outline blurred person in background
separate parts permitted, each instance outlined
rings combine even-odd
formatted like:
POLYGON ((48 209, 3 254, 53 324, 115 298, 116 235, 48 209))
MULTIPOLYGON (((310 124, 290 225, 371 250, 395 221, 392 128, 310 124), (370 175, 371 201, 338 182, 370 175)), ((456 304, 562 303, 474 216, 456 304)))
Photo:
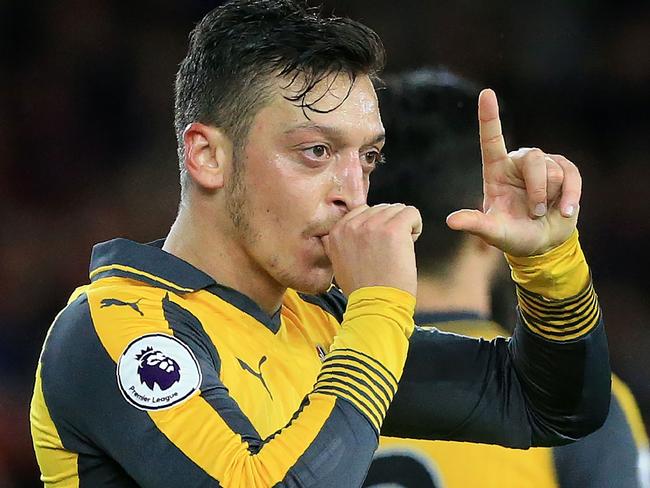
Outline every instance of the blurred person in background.
MULTIPOLYGON (((470 82, 442 69, 421 69, 385 77, 386 88, 378 91, 383 122, 390 140, 385 150, 388 163, 375 173, 369 196, 369 203, 403 202, 418 208, 422 215, 425 232, 416 244, 418 271, 418 290, 415 320, 417 324, 430 324, 442 331, 488 339, 510 335, 511 330, 491 320, 491 310, 500 305, 491 303, 493 284, 505 267, 501 252, 472 235, 453 232, 445 224, 445 218, 459 203, 466 208, 480 207, 482 198, 481 169, 476 163, 482 157, 475 136, 478 124, 474 113, 479 89, 470 82)), ((517 450, 496 446, 455 442, 410 440, 383 437, 365 483, 365 487, 384 486, 455 488, 475 487, 494 488, 554 487, 561 488, 648 488, 650 481, 648 469, 648 440, 637 405, 630 391, 620 379, 613 374, 609 415, 603 427, 579 442, 561 447, 517 450)))

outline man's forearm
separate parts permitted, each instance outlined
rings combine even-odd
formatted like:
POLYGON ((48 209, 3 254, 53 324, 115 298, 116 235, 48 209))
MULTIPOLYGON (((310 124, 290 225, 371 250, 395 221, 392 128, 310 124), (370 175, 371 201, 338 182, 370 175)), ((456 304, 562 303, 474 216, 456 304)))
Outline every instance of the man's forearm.
POLYGON ((586 435, 600 426, 607 415, 610 391, 610 374, 607 343, 597 298, 590 283, 572 297, 566 294, 578 291, 578 283, 589 277, 575 234, 567 242, 543 256, 519 259, 517 271, 525 271, 517 275, 520 318, 512 339, 498 338, 490 342, 418 328, 411 338, 411 345, 400 387, 386 419, 382 433, 386 435, 434 439, 461 440, 492 443, 521 448, 561 444, 586 435), (550 297, 537 294, 539 290, 547 291, 550 297))

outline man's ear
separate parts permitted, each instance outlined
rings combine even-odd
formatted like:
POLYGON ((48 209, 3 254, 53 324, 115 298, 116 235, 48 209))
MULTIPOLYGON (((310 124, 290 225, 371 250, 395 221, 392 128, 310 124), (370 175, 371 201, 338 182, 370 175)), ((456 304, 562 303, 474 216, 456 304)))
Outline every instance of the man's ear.
POLYGON ((232 142, 222 129, 195 122, 188 125, 183 133, 185 167, 194 182, 201 188, 208 191, 213 191, 223 187, 224 183, 224 174, 232 164, 233 154, 233 147, 232 142))

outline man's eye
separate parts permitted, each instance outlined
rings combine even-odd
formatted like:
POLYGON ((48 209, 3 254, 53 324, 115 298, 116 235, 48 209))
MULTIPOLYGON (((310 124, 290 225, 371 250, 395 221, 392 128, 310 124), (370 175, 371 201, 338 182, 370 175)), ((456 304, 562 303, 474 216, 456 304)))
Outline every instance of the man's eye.
POLYGON ((323 145, 317 145, 310 147, 303 150, 307 156, 313 159, 325 159, 329 157, 329 150, 327 146, 323 145))
POLYGON ((380 164, 384 162, 384 158, 383 154, 377 151, 369 151, 364 154, 365 163, 369 165, 375 165, 380 164))

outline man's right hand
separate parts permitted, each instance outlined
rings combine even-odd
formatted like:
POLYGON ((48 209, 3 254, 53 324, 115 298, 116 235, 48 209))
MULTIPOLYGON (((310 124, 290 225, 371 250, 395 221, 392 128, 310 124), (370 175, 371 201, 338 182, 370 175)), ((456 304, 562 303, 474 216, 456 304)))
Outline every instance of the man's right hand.
POLYGON ((381 204, 371 207, 366 205, 358 207, 348 213, 332 227, 329 234, 322 237, 326 253, 331 261, 338 286, 347 296, 359 288, 373 286, 384 286, 397 288, 410 293, 415 296, 417 291, 417 277, 414 244, 422 230, 422 221, 419 211, 414 207, 401 204, 381 204))

